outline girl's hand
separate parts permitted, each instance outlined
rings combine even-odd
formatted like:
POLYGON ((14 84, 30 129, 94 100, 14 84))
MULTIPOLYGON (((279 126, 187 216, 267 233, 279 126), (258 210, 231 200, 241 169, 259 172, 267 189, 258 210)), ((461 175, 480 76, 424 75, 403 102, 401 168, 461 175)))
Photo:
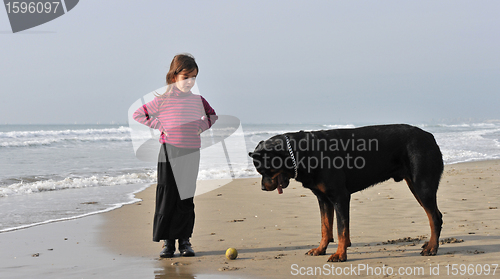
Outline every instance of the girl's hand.
POLYGON ((202 129, 199 129, 197 133, 197 135, 199 135, 203 132, 202 129))

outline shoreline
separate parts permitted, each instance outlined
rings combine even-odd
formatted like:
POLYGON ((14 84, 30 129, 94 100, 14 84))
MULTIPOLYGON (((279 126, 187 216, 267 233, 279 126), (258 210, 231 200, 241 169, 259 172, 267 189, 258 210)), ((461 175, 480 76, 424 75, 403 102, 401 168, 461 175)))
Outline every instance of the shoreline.
MULTIPOLYGON (((41 278, 53 278, 61 275, 65 278, 78 278, 85 274, 118 275, 123 278, 164 278, 172 276, 179 278, 200 278, 211 275, 230 278, 285 278, 307 267, 323 267, 330 254, 335 251, 336 243, 331 243, 326 255, 314 257, 303 254, 317 245, 321 236, 319 211, 316 196, 293 180, 281 196, 274 192, 265 192, 260 189, 260 178, 242 178, 195 198, 196 221, 192 242, 196 255, 192 258, 175 257, 171 259, 160 259, 158 255, 162 245, 151 240, 155 187, 150 186, 134 195, 140 201, 103 213, 62 222, 56 222, 14 231, 0 233, 0 244, 2 248, 0 255, 0 278, 25 278, 36 274, 41 278), (224 258, 225 249, 235 247, 239 253, 238 259, 231 261, 224 258)), ((327 263, 343 267, 353 264, 358 265, 424 268, 426 277, 436 277, 429 274, 431 267, 440 264, 440 277, 455 277, 446 274, 445 264, 500 264, 500 223, 497 219, 500 190, 500 160, 486 160, 446 165, 438 192, 438 205, 443 215, 444 222, 441 239, 450 242, 441 245, 436 257, 423 257, 419 255, 421 243, 417 238, 431 235, 427 218, 405 184, 388 181, 352 195, 351 206, 351 240, 353 244, 348 250, 348 260, 344 263, 327 263), (389 240, 396 240, 397 244, 383 244, 389 240), (414 241, 404 242, 404 237, 409 237, 414 241), (449 239, 464 240, 456 243, 449 239)))
POLYGON ((126 202, 122 202, 101 210, 94 211, 74 216, 48 220, 40 222, 13 227, 4 229, 0 229, 0 233, 10 232, 14 231, 21 230, 33 227, 52 223, 68 221, 86 217, 98 214, 109 212, 120 208, 126 205, 133 204, 138 202, 141 200, 136 198, 136 194, 141 192, 152 185, 144 185, 139 189, 128 194, 130 200, 126 202))
MULTIPOLYGON (((140 189, 127 194, 129 196, 130 200, 126 202, 122 202, 118 204, 115 204, 107 208, 79 215, 74 216, 48 220, 40 222, 2 229, 0 229, 0 234, 2 233, 20 230, 42 225, 58 222, 62 222, 86 217, 91 215, 100 214, 112 211, 120 208, 124 206, 136 203, 141 201, 140 199, 136 198, 137 194, 145 190, 150 187, 156 184, 151 184, 149 185, 143 185, 140 189)), ((229 183, 230 179, 209 179, 205 180, 198 180, 198 184, 204 184, 204 189, 203 194, 206 192, 212 191, 218 188, 213 186, 215 184, 220 184, 221 180, 225 184, 229 183)), ((444 166, 451 166, 461 164, 475 163, 493 161, 500 160, 500 159, 486 159, 488 160, 474 161, 476 160, 469 161, 459 162, 447 164, 444 166)), ((244 177, 239 179, 253 179, 259 177, 244 177)))

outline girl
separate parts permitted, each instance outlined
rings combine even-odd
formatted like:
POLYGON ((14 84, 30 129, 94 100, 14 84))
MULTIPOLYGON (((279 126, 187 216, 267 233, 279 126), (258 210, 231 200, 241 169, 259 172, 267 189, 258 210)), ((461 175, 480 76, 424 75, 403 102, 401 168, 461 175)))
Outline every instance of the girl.
POLYGON ((180 255, 187 257, 195 255, 189 240, 192 235, 195 217, 193 198, 195 190, 200 158, 199 151, 201 145, 200 134, 211 127, 217 117, 214 110, 202 96, 193 94, 190 90, 194 86, 199 70, 194 57, 188 54, 179 54, 174 57, 171 63, 169 71, 166 76, 167 88, 166 92, 140 108, 134 114, 135 120, 150 127, 161 131, 160 141, 161 145, 158 161, 156 203, 153 228, 153 241, 165 241, 160 257, 170 258, 174 256, 176 239, 178 240, 180 255))

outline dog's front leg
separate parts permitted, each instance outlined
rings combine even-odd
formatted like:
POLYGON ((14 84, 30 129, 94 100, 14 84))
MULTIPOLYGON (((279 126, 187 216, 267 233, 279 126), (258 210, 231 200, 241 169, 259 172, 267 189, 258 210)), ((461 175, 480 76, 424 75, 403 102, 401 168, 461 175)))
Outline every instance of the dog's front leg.
POLYGON ((327 247, 329 243, 334 241, 333 236, 333 215, 334 209, 333 205, 329 200, 321 198, 318 195, 318 200, 320 209, 321 219, 322 237, 319 246, 308 251, 306 254, 315 256, 320 255, 325 255, 327 247))
POLYGON ((351 246, 349 230, 349 216, 350 194, 348 197, 342 198, 339 202, 335 204, 335 209, 337 217, 338 242, 337 250, 328 260, 328 262, 343 262, 347 260, 347 247, 351 246))

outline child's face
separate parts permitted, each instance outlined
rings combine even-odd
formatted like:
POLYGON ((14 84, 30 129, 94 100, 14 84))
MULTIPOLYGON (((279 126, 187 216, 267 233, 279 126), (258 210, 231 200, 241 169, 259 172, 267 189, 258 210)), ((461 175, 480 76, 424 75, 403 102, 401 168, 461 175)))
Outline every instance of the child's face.
POLYGON ((189 72, 185 70, 181 71, 176 77, 176 87, 184 93, 189 92, 194 85, 195 81, 198 72, 196 69, 190 72, 189 72))

